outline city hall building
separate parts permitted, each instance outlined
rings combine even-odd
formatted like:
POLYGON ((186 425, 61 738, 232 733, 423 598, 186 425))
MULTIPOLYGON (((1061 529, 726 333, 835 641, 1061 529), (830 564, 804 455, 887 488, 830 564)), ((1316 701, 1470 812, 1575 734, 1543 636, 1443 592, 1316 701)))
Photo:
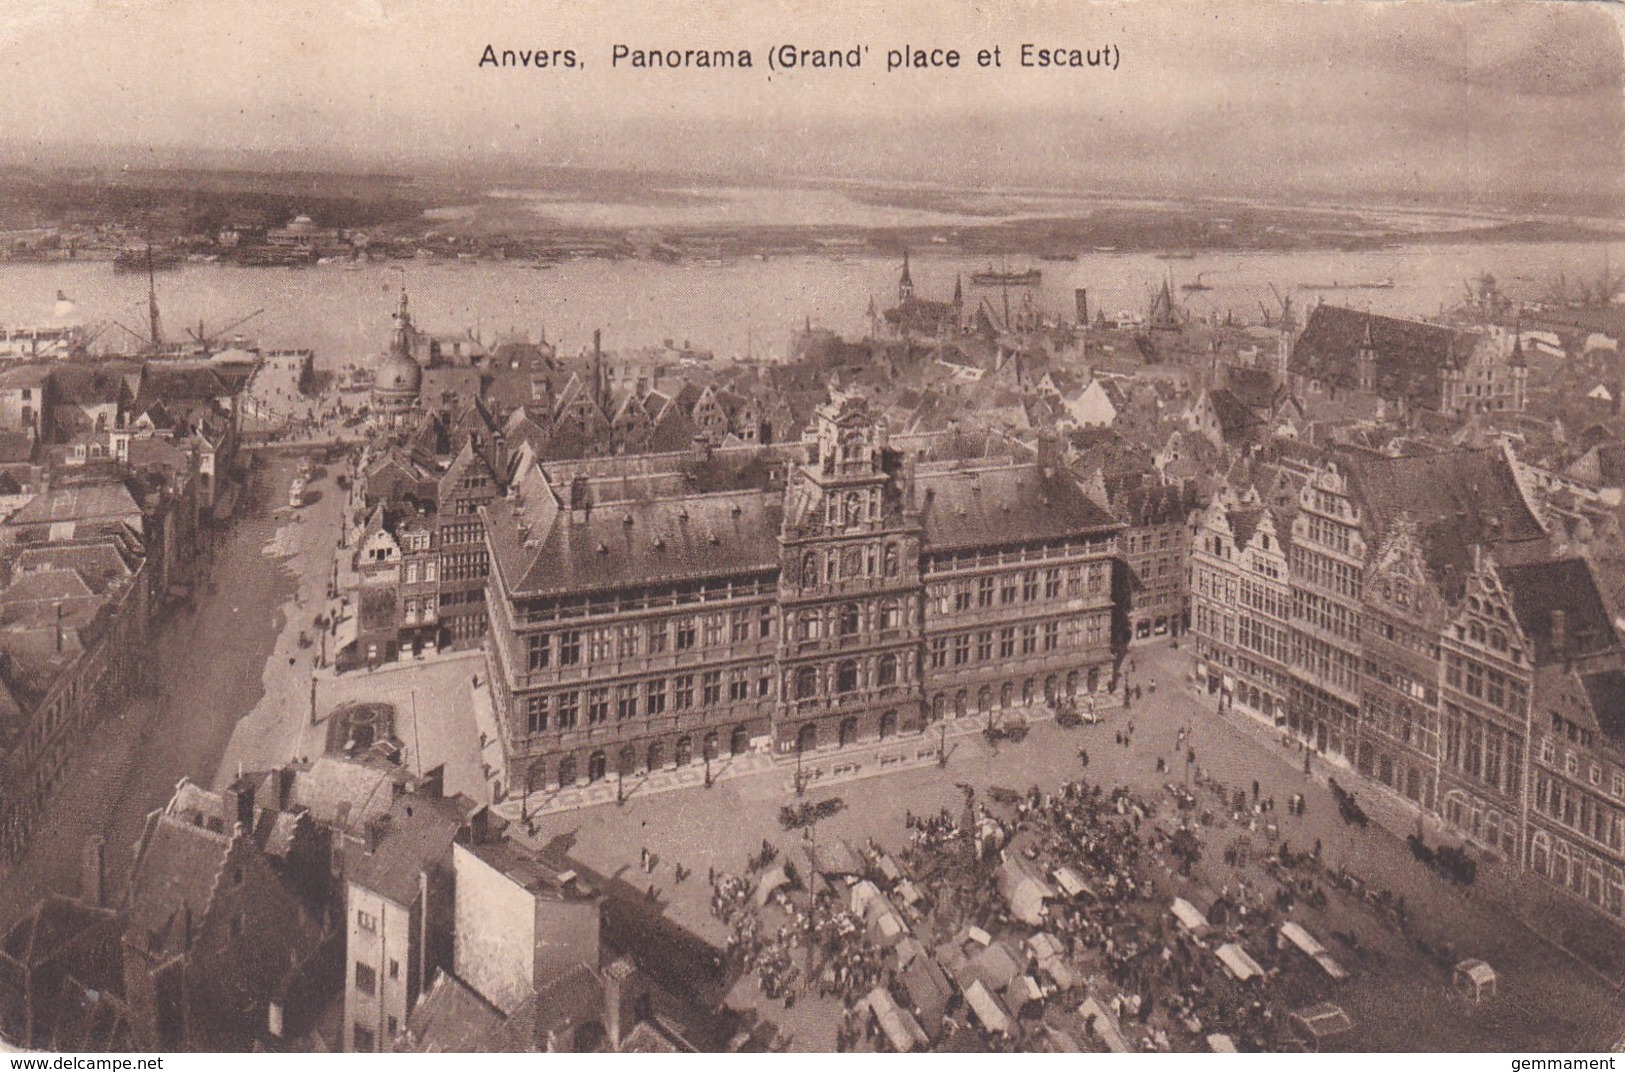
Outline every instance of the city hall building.
POLYGON ((1053 450, 951 433, 890 438, 862 397, 843 397, 820 408, 802 444, 714 449, 701 441, 685 453, 542 463, 521 456, 507 495, 484 507, 490 558, 491 650, 509 781, 500 794, 515 795, 768 750, 787 761, 853 745, 922 734, 946 719, 999 720, 1031 705, 1112 685, 1112 568, 1122 524, 1062 467, 1053 450))

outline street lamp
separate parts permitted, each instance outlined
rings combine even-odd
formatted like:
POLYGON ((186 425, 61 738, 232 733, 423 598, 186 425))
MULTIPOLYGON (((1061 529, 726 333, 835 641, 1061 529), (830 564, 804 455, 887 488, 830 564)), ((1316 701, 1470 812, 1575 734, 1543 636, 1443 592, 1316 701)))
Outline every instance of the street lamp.
POLYGON ((796 749, 796 756, 797 762, 794 782, 795 794, 799 797, 804 795, 805 785, 802 768, 803 747, 803 740, 798 733, 796 749))
POLYGON ((945 767, 947 762, 946 743, 946 726, 944 722, 939 725, 939 739, 938 760, 939 766, 945 767))

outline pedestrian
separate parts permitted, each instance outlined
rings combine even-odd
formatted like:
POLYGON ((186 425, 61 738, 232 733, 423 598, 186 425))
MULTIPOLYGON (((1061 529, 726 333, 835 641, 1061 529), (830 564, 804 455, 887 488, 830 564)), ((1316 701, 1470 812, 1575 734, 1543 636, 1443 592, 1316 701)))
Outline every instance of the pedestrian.
POLYGON ((640 864, 645 873, 650 873, 651 853, 646 846, 642 848, 640 858, 640 864))
POLYGON ((1259 798, 1261 790, 1260 784, 1258 780, 1254 779, 1252 782, 1252 795, 1256 803, 1259 798))

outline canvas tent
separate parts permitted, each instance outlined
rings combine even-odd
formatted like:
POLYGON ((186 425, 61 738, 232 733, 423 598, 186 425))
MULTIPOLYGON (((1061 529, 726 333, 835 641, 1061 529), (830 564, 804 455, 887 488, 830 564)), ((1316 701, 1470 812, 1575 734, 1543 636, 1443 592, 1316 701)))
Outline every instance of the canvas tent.
POLYGON ((964 991, 966 1002, 975 1017, 987 1030, 1009 1035, 1011 1023, 1009 1015, 990 991, 978 980, 973 982, 964 991))
POLYGON ((1092 1025, 1092 1031, 1113 1053, 1129 1053, 1132 1048, 1116 1017, 1092 995, 1080 1005, 1078 1012, 1087 1024, 1092 1025))
POLYGON ((1216 949, 1216 955, 1228 972, 1239 981, 1244 983, 1263 974, 1263 970, 1242 947, 1234 943, 1227 943, 1216 949))
POLYGON ((1462 961, 1455 966, 1453 980, 1456 989, 1476 1003, 1481 1002, 1486 995, 1494 996, 1498 989, 1498 981, 1496 973, 1487 962, 1475 958, 1462 961))
POLYGON ((1171 905, 1171 912, 1182 926, 1190 933, 1200 935, 1212 929, 1206 917, 1193 904, 1181 897, 1175 897, 1171 905))
POLYGON ((864 998, 864 1003, 873 1015, 895 1050, 900 1053, 906 1053, 927 1046, 930 1040, 911 1014, 900 1008, 887 990, 877 986, 864 998))
POLYGON ((1306 1041, 1318 1048, 1325 1041, 1352 1030, 1354 1024, 1347 1013, 1338 1006, 1328 1003, 1322 1003, 1292 1012, 1289 1019, 1306 1041))

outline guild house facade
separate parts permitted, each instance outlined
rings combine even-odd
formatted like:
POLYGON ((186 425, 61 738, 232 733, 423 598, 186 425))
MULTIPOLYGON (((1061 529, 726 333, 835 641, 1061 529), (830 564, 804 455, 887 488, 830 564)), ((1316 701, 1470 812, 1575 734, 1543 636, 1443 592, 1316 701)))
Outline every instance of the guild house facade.
POLYGON ((971 717, 991 722, 1036 702, 1111 685, 1111 564, 1122 525, 1068 474, 1047 446, 999 457, 941 460, 918 436, 891 441, 860 396, 824 404, 800 446, 712 451, 701 443, 688 455, 610 459, 548 467, 522 457, 510 493, 485 508, 491 564, 490 607, 493 667, 512 795, 710 761, 762 748, 786 760, 854 744, 922 734, 939 720, 971 717))

